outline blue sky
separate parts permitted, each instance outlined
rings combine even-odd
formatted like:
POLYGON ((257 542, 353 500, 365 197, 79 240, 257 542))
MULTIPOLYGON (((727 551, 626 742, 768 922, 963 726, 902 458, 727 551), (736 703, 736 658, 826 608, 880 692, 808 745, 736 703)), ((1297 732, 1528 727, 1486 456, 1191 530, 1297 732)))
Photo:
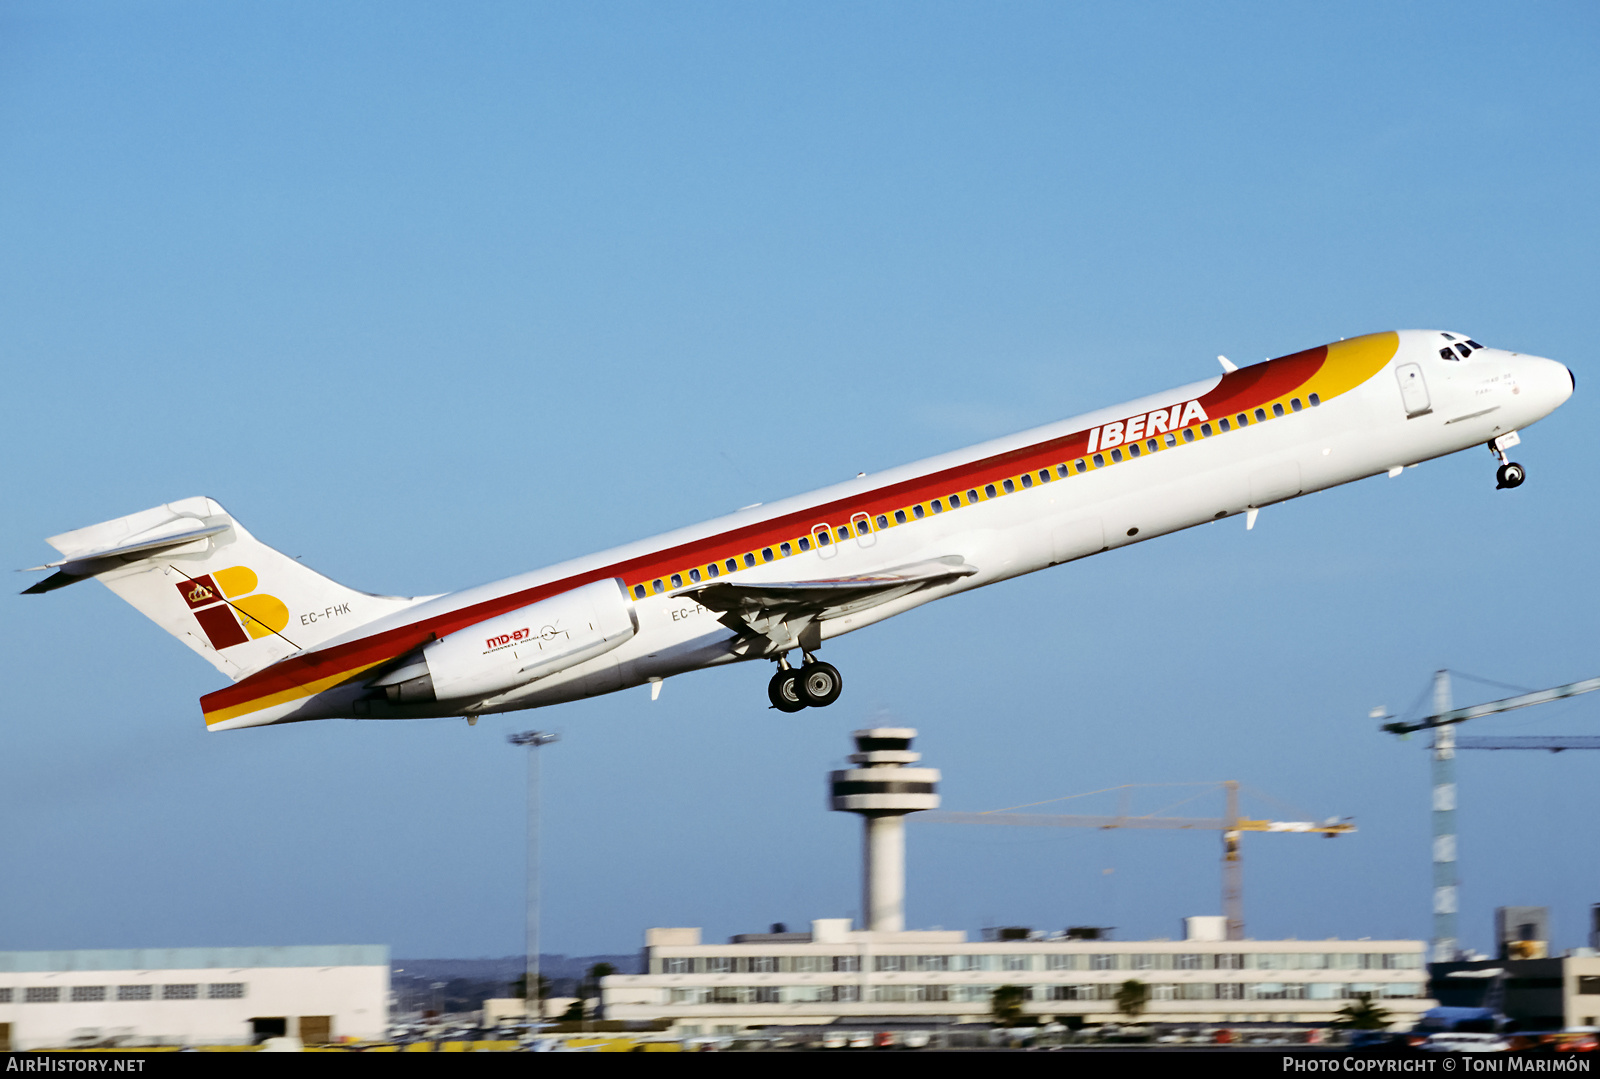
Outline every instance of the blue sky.
MULTIPOLYGON (((98 585, 0 601, 9 695, 0 727, 0 949, 376 941, 403 955, 499 955, 521 950, 523 759, 503 735, 533 725, 562 733, 546 756, 547 950, 629 951, 648 925, 703 925, 712 936, 857 912, 857 822, 823 810, 823 775, 874 716, 917 727, 951 808, 993 808, 1126 783, 1242 780, 1252 812, 1355 817, 1353 838, 1247 837, 1245 914, 1252 937, 1428 935, 1427 755, 1374 731, 1369 708, 1406 708, 1441 665, 1532 688, 1596 675, 1592 326, 1596 288, 1597 14, 1592 5, 1406 5, 13 3, 0 8, 0 360, 6 375, 4 550, 15 567, 46 560, 45 536, 194 494, 215 496, 264 540, 359 589, 417 595, 467 586, 1214 373, 1217 352, 1246 363, 1374 329, 1437 326, 1568 363, 1579 392, 1518 448, 1529 484, 1496 493, 1489 454, 1477 451, 1266 510, 1253 533, 1233 519, 934 605, 828 646, 847 686, 834 708, 782 717, 764 706, 765 665, 679 677, 652 704, 645 690, 479 723, 323 723, 207 735, 195 701, 219 676, 98 585)), ((1218 910, 1217 845, 1212 836, 914 827, 908 917, 914 926, 1115 924, 1124 938, 1174 935, 1181 916, 1218 910)), ((1600 888, 1589 827, 1600 807, 1588 756, 1462 756, 1463 938, 1485 948, 1494 905, 1550 904, 1559 946, 1578 945, 1600 888)), ((1596 733, 1597 699, 1483 721, 1479 732, 1596 733)), ((1501 694, 1462 683, 1461 704, 1501 694)))

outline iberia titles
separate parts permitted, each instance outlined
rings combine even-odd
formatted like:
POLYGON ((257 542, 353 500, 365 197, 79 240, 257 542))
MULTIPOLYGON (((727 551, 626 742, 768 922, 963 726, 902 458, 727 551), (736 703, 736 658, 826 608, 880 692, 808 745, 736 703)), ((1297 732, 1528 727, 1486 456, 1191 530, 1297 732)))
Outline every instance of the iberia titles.
POLYGON ((1090 430, 1087 453, 1108 449, 1152 435, 1178 430, 1192 423, 1210 419, 1197 399, 1185 403, 1155 410, 1121 421, 1116 421, 1090 430))

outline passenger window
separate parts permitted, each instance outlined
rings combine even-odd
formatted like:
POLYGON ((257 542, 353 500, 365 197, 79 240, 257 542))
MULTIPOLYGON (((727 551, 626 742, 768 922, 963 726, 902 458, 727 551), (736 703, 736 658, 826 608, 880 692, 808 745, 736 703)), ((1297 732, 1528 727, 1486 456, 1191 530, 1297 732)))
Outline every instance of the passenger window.
POLYGON ((1005 479, 1002 484, 1003 489, 1007 494, 1014 493, 1016 489, 1014 482, 1010 479, 1005 479))
POLYGON ((1077 473, 1081 474, 1087 472, 1087 465, 1084 459, 1077 459, 1074 464, 1075 469, 1077 473))
POLYGON ((1049 470, 1045 469, 1038 472, 1038 476, 1041 483, 1046 483, 1050 481, 1051 477, 1049 470))
MULTIPOLYGON (((841 526, 837 531, 838 539, 843 540, 850 538, 850 528, 847 526, 841 526)), ((865 519, 858 523, 863 535, 867 531, 865 519)))
POLYGON ((1057 475, 1061 478, 1065 478, 1069 476, 1070 472, 1069 464, 1063 463, 1056 466, 1057 475))
POLYGON ((1148 451, 1153 453, 1157 451, 1158 447, 1157 440, 1153 438, 1147 440, 1146 445, 1148 451))
POLYGON ((996 497, 996 490, 994 485, 990 484, 985 486, 984 491, 986 498, 992 499, 996 497))
POLYGON ((1175 435, 1171 433, 1164 434, 1165 443, 1169 448, 1175 446, 1177 440, 1175 435))
POLYGON ((1200 432, 1203 437, 1211 437, 1213 433, 1212 427, 1209 423, 1201 424, 1200 432))
POLYGON ((904 510, 898 510, 893 513, 897 524, 903 524, 907 522, 907 517, 904 510))
POLYGON ((1308 396, 1309 404, 1313 407, 1318 407, 1321 403, 1319 395, 1315 393, 1313 393, 1308 396))
POLYGON ((724 564, 728 573, 736 572, 737 568, 737 560, 729 558, 724 564))
POLYGON ((717 563, 712 563, 707 566, 707 576, 712 579, 717 578, 720 573, 719 568, 717 563))
POLYGON ((789 542, 783 542, 780 546, 780 552, 783 557, 788 557, 792 555, 793 549, 789 542))
POLYGON ((1281 417, 1286 413, 1281 402, 1272 404, 1272 410, 1275 417, 1281 417))
POLYGON ((975 503, 979 501, 978 495, 976 490, 969 490, 967 493, 967 499, 969 503, 975 503))
POLYGON ((953 494, 949 497, 949 501, 952 508, 957 508, 961 506, 961 496, 958 494, 953 494))
POLYGON ((671 575, 671 584, 672 588, 677 589, 683 587, 682 577, 678 574, 671 575))
POLYGON ((1219 432, 1227 432, 1231 430, 1231 425, 1230 421, 1227 417, 1223 417, 1218 422, 1219 432))
MULTIPOLYGON (((798 540, 799 550, 804 553, 810 549, 810 541, 808 537, 803 537, 798 540)), ((785 551, 785 555, 789 552, 785 551)))
POLYGON ((772 548, 768 547, 761 550, 761 555, 763 562, 771 562, 774 556, 772 548))
POLYGON ((1249 420, 1248 414, 1244 413, 1240 413, 1235 418, 1237 426, 1241 428, 1248 426, 1249 420))
POLYGON ((1265 410, 1260 408, 1257 408, 1254 413, 1257 422, 1264 422, 1267 418, 1265 410))
POLYGON ((917 504, 911 509, 915 518, 920 519, 924 517, 926 512, 924 508, 921 504, 917 504))
MULTIPOLYGON (((747 568, 755 565, 755 555, 752 553, 746 553, 744 556, 744 563, 747 568)), ((770 557, 768 559, 770 562, 770 557)))
POLYGON ((1093 457, 1093 462, 1096 468, 1101 468, 1105 467, 1105 460, 1102 454, 1097 453, 1093 457))
POLYGON ((635 597, 641 599, 645 597, 646 591, 644 585, 635 585, 634 591, 635 597))
POLYGON ((1185 428, 1183 431, 1183 437, 1185 442, 1192 442, 1194 439, 1194 432, 1192 428, 1185 428))
MULTIPOLYGON (((870 526, 867 519, 863 518, 856 522, 856 534, 859 536, 864 536, 868 534, 870 530, 870 526)), ((884 518, 880 517, 878 521, 882 522, 884 518)))
POLYGON ((702 578, 701 571, 697 568, 690 570, 689 578, 692 583, 699 583, 702 578))
POLYGON ((660 579, 656 579, 652 581, 652 591, 657 594, 659 594, 664 591, 663 581, 660 579))
POLYGON ((941 500, 935 499, 930 504, 935 514, 942 513, 944 508, 941 500))
MULTIPOLYGON (((1141 449, 1139 444, 1136 442, 1128 445, 1128 454, 1131 458, 1135 458, 1139 457, 1141 453, 1141 449)), ((1118 459, 1114 451, 1113 459, 1118 459)))
POLYGON ((814 535, 818 546, 825 546, 831 544, 832 538, 826 527, 815 531, 814 535))
POLYGON ((1301 400, 1299 398, 1295 398, 1290 401, 1292 411, 1298 412, 1303 408, 1301 400))
POLYGON ((1021 481, 1023 489, 1030 489, 1033 485, 1033 476, 1029 473, 1024 473, 1021 477, 1021 481))
POLYGON ((876 519, 877 525, 880 530, 888 527, 887 517, 884 515, 878 515, 876 519))
POLYGON ((1124 458, 1123 452, 1120 448, 1112 450, 1111 459, 1113 463, 1120 463, 1124 458))

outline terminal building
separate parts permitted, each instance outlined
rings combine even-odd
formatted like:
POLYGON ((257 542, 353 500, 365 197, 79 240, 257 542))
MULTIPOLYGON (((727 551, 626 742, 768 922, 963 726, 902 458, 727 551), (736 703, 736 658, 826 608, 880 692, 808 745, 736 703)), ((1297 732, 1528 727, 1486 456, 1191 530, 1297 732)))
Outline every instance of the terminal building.
POLYGON ((699 929, 651 928, 644 952, 646 975, 613 975, 603 980, 604 1015, 611 1020, 670 1018, 683 1034, 733 1034, 750 1026, 830 1023, 869 1018, 941 1023, 988 1022, 995 988, 1006 984, 1024 989, 1023 1014, 1091 1024, 1120 1021, 1115 993, 1126 980, 1141 980, 1150 990, 1142 1021, 1179 1024, 1327 1023, 1351 1000, 1369 997, 1390 1011, 1395 1023, 1408 1028, 1433 1002, 1426 998, 1425 943, 1419 940, 1222 941, 1221 917, 1187 918, 1185 939, 1123 942, 1079 939, 1007 930, 989 934, 1000 939, 973 942, 961 931, 853 931, 849 919, 816 919, 808 933, 737 934, 728 944, 703 944, 699 929))
POLYGON ((879 1021, 935 1025, 988 1022, 996 988, 1010 985, 1021 990, 1023 1015, 1091 1025, 1119 1021, 1118 988, 1128 981, 1142 982, 1149 993, 1141 1021, 1180 1024, 1326 1024, 1353 1000, 1372 999, 1389 1011, 1396 1026, 1407 1029, 1434 1002, 1428 998, 1424 942, 1419 940, 1229 941, 1222 916, 1187 917, 1182 939, 1123 942, 1102 939, 1093 931, 1064 930, 1056 935, 1016 928, 986 931, 981 942, 960 931, 907 931, 904 927, 904 816, 938 806, 938 770, 918 767, 909 727, 855 731, 854 767, 830 776, 831 808, 863 816, 863 906, 869 924, 857 930, 850 919, 815 919, 809 932, 735 935, 727 944, 706 944, 698 928, 659 928, 647 930, 642 974, 609 976, 601 982, 605 1018, 616 1020, 670 1019, 681 1035, 734 1034, 749 1027, 879 1021))
POLYGON ((0 1052, 72 1047, 249 1044, 274 1036, 295 1036, 308 1044, 383 1038, 387 1028, 389 997, 389 957, 387 945, 304 946, 0 952, 0 1052))

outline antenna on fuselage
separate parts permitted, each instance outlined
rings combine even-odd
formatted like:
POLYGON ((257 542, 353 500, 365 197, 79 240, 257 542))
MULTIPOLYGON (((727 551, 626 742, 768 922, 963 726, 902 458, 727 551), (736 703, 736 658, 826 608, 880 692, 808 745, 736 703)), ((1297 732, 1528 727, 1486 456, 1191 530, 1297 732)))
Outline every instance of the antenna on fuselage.
POLYGON ((1220 354, 1216 357, 1226 373, 1231 373, 1237 371, 1238 367, 1225 356, 1220 354))

